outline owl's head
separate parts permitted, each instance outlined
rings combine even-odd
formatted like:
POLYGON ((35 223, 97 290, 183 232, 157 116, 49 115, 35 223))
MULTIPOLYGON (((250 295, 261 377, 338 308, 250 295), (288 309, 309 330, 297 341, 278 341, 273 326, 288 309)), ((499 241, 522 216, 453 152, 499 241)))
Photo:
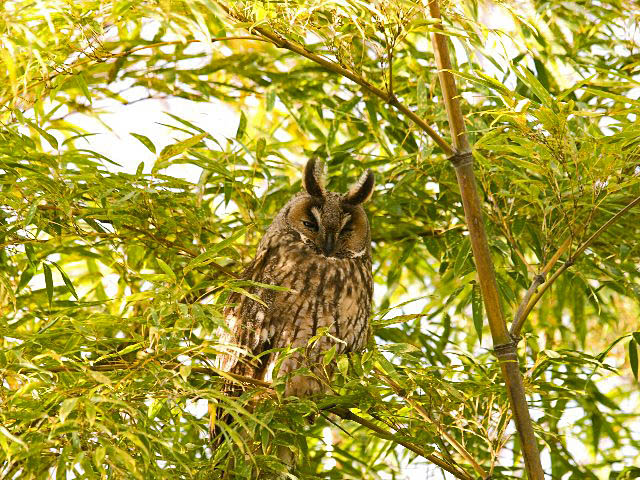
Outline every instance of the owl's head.
POLYGON ((312 159, 307 162, 304 170, 303 183, 306 191, 296 196, 286 214, 286 220, 289 227, 298 233, 304 242, 315 247, 318 252, 328 257, 352 258, 370 254, 370 231, 367 217, 362 205, 372 196, 374 185, 374 175, 367 169, 346 194, 340 194, 326 190, 325 185, 326 174, 322 163, 312 159))

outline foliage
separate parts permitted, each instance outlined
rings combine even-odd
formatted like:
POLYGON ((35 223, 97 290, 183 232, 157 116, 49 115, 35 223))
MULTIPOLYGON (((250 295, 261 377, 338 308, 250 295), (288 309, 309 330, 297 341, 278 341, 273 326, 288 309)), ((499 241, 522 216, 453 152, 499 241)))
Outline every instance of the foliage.
MULTIPOLYGON (((286 468, 274 455, 278 445, 293 445, 302 458, 293 473, 299 478, 409 478, 414 465, 435 457, 473 478, 472 459, 495 478, 522 478, 522 460, 499 367, 492 355, 455 175, 442 149, 393 105, 396 101, 427 121, 446 139, 448 128, 429 38, 434 23, 423 3, 406 0, 375 2, 331 2, 89 1, 6 1, 1 4, 0 257, 0 375, 0 471, 3 478, 231 478, 277 474, 286 468), (222 394, 223 380, 211 366, 226 297, 248 285, 238 277, 265 228, 286 199, 300 189, 299 165, 312 154, 327 159, 331 188, 343 191, 365 166, 376 171, 377 187, 371 206, 376 294, 372 339, 363 355, 325 359, 339 366, 330 395, 311 399, 282 398, 283 384, 247 386, 241 398, 222 394), (147 120, 171 125, 174 142, 158 150, 164 140, 130 132, 157 157, 152 169, 131 157, 132 170, 95 151, 78 114, 100 119, 114 104, 126 115, 128 103, 174 98, 228 105, 239 113, 236 136, 227 139, 181 116, 147 120), (217 444, 209 441, 207 403, 231 415, 217 444), (193 165, 202 173, 196 182, 167 174, 176 166, 193 165), (302 45, 304 56, 273 44, 265 33, 273 32, 279 46, 302 45), (340 75, 340 68, 363 80, 361 85, 340 75), (332 63, 323 66, 308 58, 315 54, 332 63)), ((640 297, 640 257, 638 209, 628 211, 593 239, 589 237, 640 195, 640 156, 637 6, 623 1, 601 2, 459 3, 442 5, 446 32, 455 46, 455 72, 471 137, 490 244, 506 315, 512 317, 535 276, 547 265, 567 269, 553 281, 527 319, 519 352, 530 405, 549 478, 634 478, 633 458, 638 455, 638 301, 640 297), (559 264, 549 263, 560 250, 559 264)))

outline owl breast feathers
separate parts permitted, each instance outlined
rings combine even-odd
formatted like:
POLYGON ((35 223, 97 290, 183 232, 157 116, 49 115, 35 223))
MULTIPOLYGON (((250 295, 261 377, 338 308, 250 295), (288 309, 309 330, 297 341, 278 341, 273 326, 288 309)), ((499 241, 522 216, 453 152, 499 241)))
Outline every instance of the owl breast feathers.
POLYGON ((250 292, 262 300, 262 304, 246 296, 234 293, 230 298, 225 314, 227 328, 218 330, 222 353, 216 359, 216 366, 223 371, 267 381, 272 381, 279 353, 270 352, 257 359, 252 358, 268 350, 287 347, 302 349, 283 360, 277 373, 279 377, 302 367, 311 369, 312 375, 295 375, 287 381, 285 395, 303 396, 324 391, 332 366, 320 368, 324 352, 335 346, 338 353, 362 350, 367 340, 373 287, 369 223, 362 204, 370 198, 374 184, 373 174, 368 169, 345 195, 327 191, 324 185, 325 176, 321 164, 311 159, 306 165, 304 175, 305 191, 298 193, 280 210, 258 245, 256 256, 244 274, 244 278, 257 282, 284 287, 286 291, 255 287, 248 288, 250 292), (310 347, 309 342, 324 327, 329 335, 322 336, 310 347), (234 346, 249 352, 250 356, 242 356, 234 346))

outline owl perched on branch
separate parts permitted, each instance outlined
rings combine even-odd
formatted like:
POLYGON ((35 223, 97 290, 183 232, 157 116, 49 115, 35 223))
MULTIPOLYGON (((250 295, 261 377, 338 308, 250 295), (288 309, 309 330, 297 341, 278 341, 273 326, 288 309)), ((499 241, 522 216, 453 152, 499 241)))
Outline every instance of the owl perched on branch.
MULTIPOLYGON (((371 196, 374 186, 374 175, 368 169, 345 195, 327 191, 325 187, 326 174, 321 163, 311 159, 305 166, 303 181, 305 190, 295 195, 279 212, 259 243, 255 258, 244 273, 244 278, 261 283, 284 287, 286 291, 253 286, 248 290, 264 303, 236 293, 232 294, 225 314, 227 329, 220 331, 220 344, 239 346, 255 357, 268 350, 287 347, 301 349, 283 360, 276 375, 282 376, 301 368, 309 368, 313 375, 296 375, 289 379, 285 388, 285 395, 303 396, 323 392, 332 366, 320 368, 324 353, 335 345, 336 354, 362 350, 367 340, 373 285, 369 222, 362 206, 371 196), (324 329, 328 332, 309 346, 309 340, 324 329)), ((270 352, 255 359, 238 355, 237 349, 229 349, 216 359, 217 367, 226 372, 268 381, 273 380, 279 352, 270 352)))

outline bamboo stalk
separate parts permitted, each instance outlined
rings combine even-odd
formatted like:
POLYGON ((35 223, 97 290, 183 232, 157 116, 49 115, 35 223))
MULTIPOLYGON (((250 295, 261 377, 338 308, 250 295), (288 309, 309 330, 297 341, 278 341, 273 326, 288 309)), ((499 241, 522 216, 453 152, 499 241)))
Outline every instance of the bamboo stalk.
MULTIPOLYGON (((529 413, 515 345, 507 329, 500 302, 494 268, 490 253, 483 221, 481 205, 477 190, 469 144, 454 78, 451 72, 452 67, 446 37, 435 30, 432 34, 432 39, 440 83, 451 130, 454 149, 457 153, 451 159, 456 171, 457 180, 459 185, 475 263, 494 345, 494 351, 499 359, 517 429, 521 442, 527 474, 530 480, 543 480, 544 474, 540 461, 540 456, 529 413)), ((442 25, 438 0, 430 0, 429 5, 430 15, 437 21, 435 28, 441 31, 442 25)))
MULTIPOLYGON (((492 261, 490 257, 472 165, 469 161, 457 163, 456 172, 460 188, 481 288, 496 351, 501 361, 501 366, 506 383, 513 414, 522 444, 530 480, 543 480, 543 475, 539 455, 528 410, 522 381, 515 352, 515 346, 507 330, 500 304, 492 261)), ((355 73, 325 58, 307 50, 304 46, 290 41, 262 27, 254 27, 250 30, 267 38, 278 47, 290 50, 320 65, 327 70, 350 79, 369 93, 380 98, 397 109, 411 120, 435 141, 447 155, 461 155, 467 160, 470 155, 470 148, 464 127, 464 121, 458 102, 454 79, 449 71, 451 66, 445 39, 440 35, 434 35, 434 41, 439 70, 448 115, 453 134, 453 148, 419 116, 400 103, 396 97, 376 87, 355 73)), ((433 18, 440 18, 439 8, 435 0, 429 3, 433 18)), ((227 6, 217 2, 229 15, 234 16, 227 6)))

